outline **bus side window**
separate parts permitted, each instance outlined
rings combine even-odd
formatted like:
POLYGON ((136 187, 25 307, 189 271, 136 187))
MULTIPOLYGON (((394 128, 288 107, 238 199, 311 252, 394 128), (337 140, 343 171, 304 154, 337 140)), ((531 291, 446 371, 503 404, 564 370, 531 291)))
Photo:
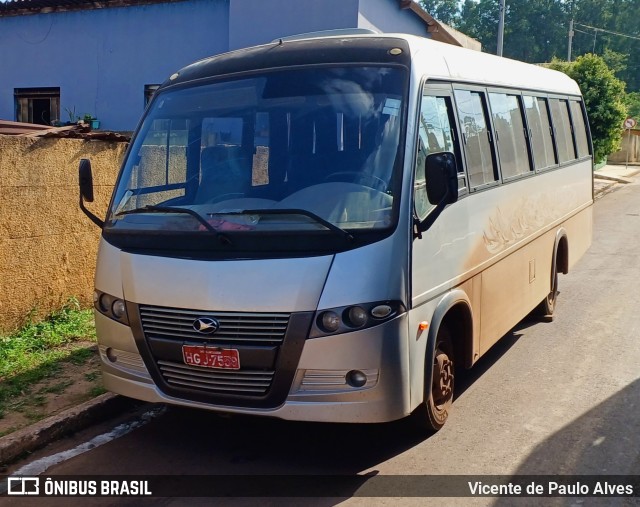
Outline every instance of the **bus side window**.
POLYGON ((578 158, 587 157, 590 155, 589 150, 589 146, 586 128, 586 124, 581 102, 574 100, 570 100, 570 106, 571 116, 576 145, 578 158))
POLYGON ((521 109, 519 96, 502 93, 489 93, 489 96, 497 142, 498 151, 502 176, 505 180, 532 172, 531 171, 523 118, 521 109))
POLYGON ((567 100, 551 99, 550 101, 553 124, 557 146, 559 162, 565 162, 576 159, 576 155, 573 142, 567 100))
POLYGON ((464 144, 470 185, 472 189, 492 183, 498 180, 492 145, 492 141, 484 95, 480 92, 464 90, 455 90, 456 105, 461 128, 464 138, 464 144))
POLYGON ((466 189, 466 182, 460 160, 459 150, 457 145, 455 132, 452 127, 453 119, 451 101, 449 97, 428 95, 423 95, 421 106, 418 131, 419 135, 416 159, 414 192, 415 196, 415 208, 418 218, 423 219, 429 212, 433 206, 429 203, 424 190, 426 185, 425 168, 425 161, 428 154, 443 152, 455 153, 458 164, 458 178, 459 190, 466 189))
POLYGON ((533 153, 534 166, 536 170, 540 170, 555 166, 557 162, 553 144, 553 138, 549 114, 547 99, 542 97, 528 96, 524 95, 525 109, 529 127, 529 135, 531 142, 533 153))

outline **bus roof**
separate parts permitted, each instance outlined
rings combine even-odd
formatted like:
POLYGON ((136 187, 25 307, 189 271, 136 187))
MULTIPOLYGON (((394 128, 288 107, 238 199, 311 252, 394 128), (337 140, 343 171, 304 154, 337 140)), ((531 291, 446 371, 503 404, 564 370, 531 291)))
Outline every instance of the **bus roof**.
POLYGON ((406 39, 411 49, 414 64, 424 68, 423 72, 430 79, 443 79, 459 82, 483 84, 579 95, 580 90, 576 82, 564 73, 549 69, 539 65, 534 65, 486 53, 475 51, 420 37, 408 35, 393 35, 393 37, 401 37, 406 39))
POLYGON ((463 48, 417 36, 404 34, 371 34, 361 33, 345 34, 341 32, 317 32, 290 38, 277 39, 269 44, 241 49, 207 58, 186 66, 171 77, 163 86, 228 74, 262 69, 319 63, 344 63, 363 62, 411 64, 416 72, 430 79, 526 89, 543 92, 581 95, 576 82, 563 73, 535 65, 463 48), (400 47, 403 51, 395 57, 389 54, 389 48, 400 47))

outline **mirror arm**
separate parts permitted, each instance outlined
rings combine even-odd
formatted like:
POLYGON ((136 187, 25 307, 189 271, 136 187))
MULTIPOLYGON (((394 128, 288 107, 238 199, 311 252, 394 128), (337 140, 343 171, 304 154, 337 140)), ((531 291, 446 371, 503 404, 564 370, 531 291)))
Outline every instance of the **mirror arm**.
POLYGON ((413 233, 414 239, 422 239, 422 232, 423 232, 420 219, 414 214, 413 217, 413 233))
POLYGON ((84 199, 80 195, 79 205, 81 209, 90 220, 101 229, 104 227, 104 221, 103 221, 85 207, 84 203, 84 199))
POLYGON ((425 219, 418 223, 418 238, 421 239, 422 233, 428 230, 435 222, 439 216, 450 202, 447 195, 439 202, 433 210, 429 213, 425 219))

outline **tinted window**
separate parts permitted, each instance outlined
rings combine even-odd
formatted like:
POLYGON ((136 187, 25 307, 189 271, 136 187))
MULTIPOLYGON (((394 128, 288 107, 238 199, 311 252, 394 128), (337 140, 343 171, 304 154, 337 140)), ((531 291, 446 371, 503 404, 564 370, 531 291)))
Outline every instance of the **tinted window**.
MULTIPOLYGON (((458 156, 451 125, 451 106, 449 97, 425 96, 422 99, 419 126, 419 135, 418 150, 416 159, 415 196, 415 208, 417 215, 421 219, 425 217, 433 206, 429 202, 424 190, 426 186, 425 169, 425 161, 428 154, 443 152, 452 152, 458 156)), ((464 184, 463 178, 460 183, 464 184)))
POLYGON ((500 163, 503 178, 507 179, 530 172, 530 167, 523 120, 519 96, 495 93, 489 94, 494 127, 495 128, 500 163))
POLYGON ((546 99, 539 97, 525 96, 524 101, 526 113, 530 131, 530 137, 532 146, 534 163, 535 169, 542 169, 547 168, 556 164, 548 106, 546 99))
POLYGON ((589 156, 589 148, 586 129, 585 121, 581 105, 581 103, 577 101, 570 101, 570 107, 576 144, 578 153, 578 157, 582 157, 589 156))
MULTIPOLYGON (((297 231, 315 239, 319 230, 326 237, 339 237, 329 225, 354 230, 353 235, 388 230, 395 219, 392 213, 400 189, 401 131, 403 119, 405 80, 404 71, 396 68, 347 66, 287 70, 158 92, 140 130, 134 140, 117 187, 107 229, 159 232, 157 242, 167 248, 178 248, 178 243, 170 239, 172 233, 186 233, 192 237, 204 237, 203 245, 216 229, 242 236, 266 234, 277 235, 297 231), (165 211, 145 209, 148 204, 163 207, 165 211)), ((257 250, 268 247, 256 241, 251 247, 257 250)))
POLYGON ((576 157, 573 142, 568 107, 568 102, 565 100, 551 99, 550 102, 557 148, 559 161, 560 163, 575 159, 576 157))
POLYGON ((497 177, 494 167, 484 96, 482 93, 456 89, 455 94, 459 119, 464 140, 468 174, 471 187, 476 187, 496 181, 497 177))

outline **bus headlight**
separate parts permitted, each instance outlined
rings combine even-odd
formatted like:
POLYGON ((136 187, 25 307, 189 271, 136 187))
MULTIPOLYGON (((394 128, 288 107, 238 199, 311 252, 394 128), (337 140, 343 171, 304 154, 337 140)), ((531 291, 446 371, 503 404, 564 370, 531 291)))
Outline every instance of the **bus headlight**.
POLYGON ((366 311, 362 307, 358 306, 351 306, 345 313, 345 323, 350 326, 356 328, 362 327, 366 325, 368 319, 368 315, 366 311))
POLYGON ((404 305, 398 301, 385 301, 383 302, 375 302, 321 310, 317 312, 310 333, 308 337, 313 338, 344 333, 352 331, 364 329, 377 325, 387 321, 406 311, 404 305))
POLYGON ((327 311, 319 315, 318 321, 318 327, 324 331, 328 333, 333 333, 339 329, 341 323, 340 319, 336 313, 332 311, 327 311))
POLYGON ((112 319, 124 324, 129 325, 128 317, 126 309, 126 304, 124 300, 110 295, 97 290, 95 290, 93 299, 95 309, 102 314, 112 319))

